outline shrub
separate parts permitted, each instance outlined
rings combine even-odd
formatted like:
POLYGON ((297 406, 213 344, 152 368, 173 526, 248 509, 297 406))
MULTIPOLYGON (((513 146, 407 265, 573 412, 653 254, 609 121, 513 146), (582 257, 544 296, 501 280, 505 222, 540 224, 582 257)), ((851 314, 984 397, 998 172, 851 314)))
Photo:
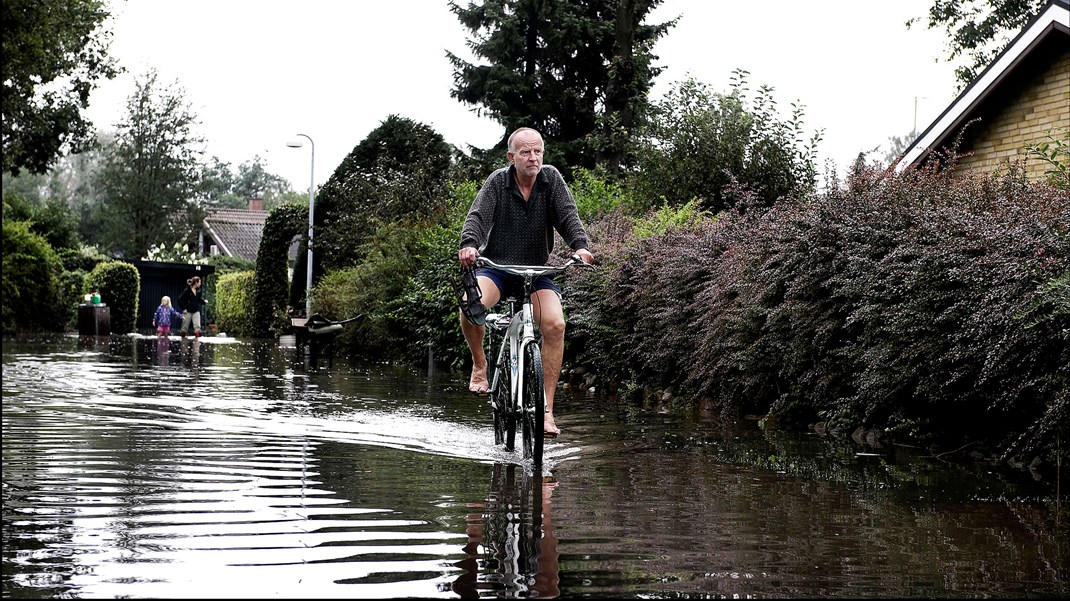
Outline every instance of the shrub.
POLYGON ((113 334, 124 334, 135 332, 140 286, 140 275, 134 265, 121 261, 116 260, 99 263, 85 278, 82 294, 98 291, 102 300, 110 308, 110 329, 113 334))
POLYGON ((638 212, 642 209, 633 191, 618 183, 606 181, 587 169, 579 168, 573 172, 573 181, 570 182, 569 187, 575 199, 580 218, 583 223, 588 223, 597 216, 610 213, 621 207, 627 212, 638 212))
POLYGON ((62 267, 59 257, 44 237, 31 231, 31 222, 4 220, 3 225, 3 284, 2 315, 4 331, 25 330, 62 331, 67 321, 66 317, 70 308, 64 304, 66 300, 59 279, 62 267))
POLYGON ((255 331, 253 321, 255 298, 252 293, 256 278, 256 271, 251 270, 225 273, 217 278, 214 296, 216 300, 216 322, 220 332, 227 332, 230 336, 240 337, 253 336, 255 331))
POLYGON ((100 262, 108 260, 108 257, 99 251, 96 247, 84 245, 78 249, 72 249, 66 248, 57 250, 63 264, 64 271, 76 271, 89 272, 100 262))
POLYGON ((716 212, 731 205, 731 198, 725 195, 725 188, 737 180, 755 190, 764 206, 790 194, 799 195, 813 188, 816 179, 815 152, 823 133, 817 132, 808 140, 804 140, 802 121, 804 114, 801 106, 793 105, 791 118, 786 122, 779 120, 771 88, 762 86, 752 104, 747 97, 746 71, 734 71, 731 93, 715 94, 703 83, 690 79, 676 84, 663 101, 653 104, 648 123, 640 134, 637 172, 634 177, 639 190, 648 198, 664 198, 671 206, 678 206, 697 198, 703 208, 716 212))
POLYGON ((422 363, 430 350, 438 363, 459 367, 468 356, 458 320, 458 306, 449 282, 460 275, 456 257, 460 229, 471 202, 478 190, 478 182, 466 182, 451 186, 440 223, 413 225, 390 223, 382 225, 359 251, 366 259, 359 265, 329 272, 316 287, 316 312, 335 320, 359 317, 347 327, 336 343, 345 352, 352 355, 383 360, 422 363))
POLYGON ((279 334, 289 330, 287 310, 289 294, 288 263, 288 250, 295 235, 304 229, 307 218, 307 207, 294 204, 283 204, 270 212, 266 220, 256 260, 255 301, 253 309, 253 335, 261 338, 279 334))
POLYGON ((420 233, 416 248, 418 265, 398 295, 388 301, 389 322, 398 339, 406 341, 400 357, 412 363, 419 363, 430 351, 438 363, 460 369, 470 357, 460 326, 458 306, 450 282, 459 279, 460 269, 456 256, 458 241, 458 230, 434 225, 420 233))
POLYGON ((357 264, 364 259, 360 252, 376 233, 380 225, 402 221, 415 225, 439 220, 442 216, 448 191, 443 175, 450 168, 451 150, 444 138, 430 127, 392 114, 350 152, 323 186, 316 198, 315 224, 317 229, 314 243, 322 258, 313 274, 318 282, 320 273, 357 264))
POLYGON ((696 399, 707 399, 727 413, 768 413, 789 424, 826 419, 833 428, 879 428, 901 439, 952 446, 973 443, 1008 457, 1054 450, 1065 431, 1070 375, 1070 315, 1066 283, 1070 252, 1070 210, 1060 189, 1027 183, 1020 172, 984 177, 961 177, 948 170, 888 174, 862 167, 841 188, 806 200, 786 200, 771 208, 729 212, 683 229, 624 231, 627 223, 618 217, 601 221, 590 229, 605 269, 568 286, 581 292, 581 303, 569 304, 569 348, 580 351, 577 359, 630 386, 674 386, 696 399), (618 242, 605 244, 606 233, 618 242))
MULTIPOLYGON (((255 262, 239 257, 231 257, 223 255, 215 255, 207 258, 204 262, 215 267, 214 277, 207 278, 203 286, 203 296, 207 302, 206 307, 206 315, 208 323, 216 323, 218 319, 217 283, 224 274, 245 271, 255 271, 255 262)), ((252 283, 250 283, 250 291, 252 288, 252 283)), ((245 334, 251 335, 251 332, 245 334)))
POLYGON ((77 330, 78 308, 80 304, 84 302, 84 289, 87 272, 80 270, 64 271, 59 276, 59 288, 61 300, 58 305, 66 310, 60 316, 63 331, 77 330))
POLYGON ((417 249, 419 242, 419 231, 399 224, 382 226, 369 244, 361 250, 366 259, 358 265, 327 273, 316 287, 316 313, 333 320, 359 317, 346 327, 336 343, 345 353, 365 358, 389 361, 405 357, 408 342, 397 337, 391 327, 390 302, 402 293, 408 280, 417 269, 420 258, 417 249))

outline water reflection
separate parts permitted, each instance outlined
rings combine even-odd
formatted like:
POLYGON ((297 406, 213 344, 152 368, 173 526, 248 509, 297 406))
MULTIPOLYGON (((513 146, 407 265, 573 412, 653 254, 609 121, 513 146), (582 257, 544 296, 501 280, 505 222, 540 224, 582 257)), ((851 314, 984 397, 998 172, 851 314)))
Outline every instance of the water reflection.
POLYGON ((558 483, 550 476, 544 476, 540 468, 529 469, 513 464, 496 463, 492 470, 491 491, 485 503, 470 504, 472 511, 466 515, 466 534, 469 540, 463 549, 467 557, 456 565, 465 571, 453 584, 452 590, 463 598, 475 598, 489 596, 516 598, 554 598, 560 595, 557 541, 552 519, 552 494, 558 483))
POLYGON ((659 411, 607 398, 561 390, 559 423, 568 434, 547 445, 546 472, 539 473, 494 445, 486 406, 466 393, 464 375, 430 374, 413 368, 342 361, 317 365, 276 342, 109 337, 3 342, 3 592, 5 597, 68 597, 355 598, 827 596, 853 597, 1065 597, 1068 591, 1067 512, 1042 484, 899 452, 862 453, 848 441, 757 429, 752 423, 720 423, 708 416, 659 411))

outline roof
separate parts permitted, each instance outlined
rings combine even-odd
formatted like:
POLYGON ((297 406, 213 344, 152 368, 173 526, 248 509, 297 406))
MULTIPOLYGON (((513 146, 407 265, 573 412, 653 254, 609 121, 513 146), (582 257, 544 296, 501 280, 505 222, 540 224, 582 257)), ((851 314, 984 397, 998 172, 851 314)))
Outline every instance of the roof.
POLYGON ((221 254, 243 258, 248 260, 255 261, 259 248, 265 222, 268 216, 268 211, 239 209, 220 209, 211 211, 203 221, 203 225, 206 233, 218 247, 221 254))
POLYGON ((954 138, 965 124, 972 119, 989 96, 994 94, 1010 77, 1015 70, 1036 53, 1047 52, 1053 43, 1065 46, 1065 37, 1070 34, 1070 0, 1051 0, 1023 29, 1013 41, 976 77, 950 105, 907 149, 897 167, 901 170, 909 166, 921 165, 933 151, 950 146, 954 138))

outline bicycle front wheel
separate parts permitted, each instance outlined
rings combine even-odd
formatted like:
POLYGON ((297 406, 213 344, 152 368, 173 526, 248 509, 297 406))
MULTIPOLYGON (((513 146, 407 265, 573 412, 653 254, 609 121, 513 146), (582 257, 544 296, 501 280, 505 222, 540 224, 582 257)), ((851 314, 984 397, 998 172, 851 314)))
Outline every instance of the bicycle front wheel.
POLYGON ((510 402, 512 373, 510 358, 506 355, 496 368, 498 372, 495 377, 496 384, 492 392, 492 404, 495 440, 495 444, 504 444, 506 449, 511 451, 514 447, 515 440, 516 418, 510 402))
POLYGON ((543 380, 543 370, 540 347, 533 343, 527 345, 524 355, 524 363, 523 390, 521 395, 523 407, 522 416, 522 433, 524 449, 524 457, 532 459, 535 465, 542 465, 545 403, 543 380))

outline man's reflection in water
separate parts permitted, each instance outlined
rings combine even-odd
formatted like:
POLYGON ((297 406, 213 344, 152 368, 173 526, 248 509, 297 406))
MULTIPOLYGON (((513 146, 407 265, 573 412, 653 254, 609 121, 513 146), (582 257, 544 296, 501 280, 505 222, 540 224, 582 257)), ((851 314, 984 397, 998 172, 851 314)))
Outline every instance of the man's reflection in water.
POLYGON ((542 478, 540 489, 542 501, 542 536, 539 540, 537 558, 538 570, 535 575, 535 590, 537 598, 555 598, 560 595, 559 584, 559 567, 557 545, 557 540, 552 519, 552 493, 559 483, 551 477, 542 478))
POLYGON ((462 548, 467 557, 456 564, 464 571, 453 584, 452 591, 464 598, 479 598, 481 591, 493 596, 547 598, 559 597, 559 567, 556 537, 552 521, 551 496, 558 483, 551 478, 543 478, 541 471, 527 472, 522 466, 494 464, 492 485, 485 504, 469 504, 470 509, 477 510, 468 514, 466 532, 469 542, 462 548))

